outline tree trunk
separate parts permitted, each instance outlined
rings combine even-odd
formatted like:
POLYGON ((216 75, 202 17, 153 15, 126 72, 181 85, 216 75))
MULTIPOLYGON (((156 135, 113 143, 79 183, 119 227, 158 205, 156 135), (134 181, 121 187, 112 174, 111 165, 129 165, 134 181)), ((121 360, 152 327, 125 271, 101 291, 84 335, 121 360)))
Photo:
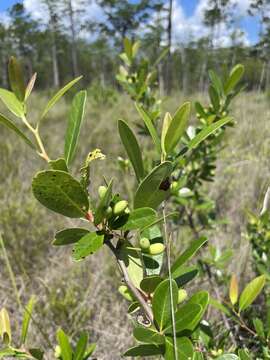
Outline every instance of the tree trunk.
POLYGON ((260 79, 258 87, 258 91, 261 92, 262 88, 265 75, 266 62, 264 61, 261 72, 260 79))
POLYGON ((79 76, 78 75, 78 62, 77 49, 76 32, 75 27, 74 10, 72 4, 72 0, 68 0, 68 12, 70 24, 71 34, 71 49, 72 65, 73 77, 79 76))
POLYGON ((168 53, 168 57, 166 65, 166 89, 167 93, 170 93, 172 84, 171 74, 172 58, 171 54, 172 36, 172 15, 173 1, 171 0, 169 0, 168 17, 167 33, 168 53))
POLYGON ((8 87, 8 83, 7 68, 7 60, 4 52, 2 49, 1 54, 1 67, 2 71, 1 78, 2 85, 5 89, 6 88, 8 87))

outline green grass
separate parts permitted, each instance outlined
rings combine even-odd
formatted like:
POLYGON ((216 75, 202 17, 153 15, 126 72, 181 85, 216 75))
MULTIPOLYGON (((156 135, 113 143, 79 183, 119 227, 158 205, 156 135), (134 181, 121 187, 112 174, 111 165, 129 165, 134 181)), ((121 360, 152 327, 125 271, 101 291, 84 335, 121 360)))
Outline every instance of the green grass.
MULTIPOLYGON (((98 341, 98 357, 106 359, 120 359, 119 353, 133 342, 126 335, 130 326, 126 320, 126 312, 122 309, 127 306, 118 293, 115 279, 119 277, 106 249, 82 263, 73 263, 70 257, 70 249, 53 248, 50 244, 56 229, 75 225, 75 221, 64 222, 63 218, 47 211, 35 200, 31 192, 31 179, 34 173, 46 165, 37 157, 33 161, 33 156, 23 143, 4 128, 0 128, 0 228, 4 238, 9 258, 14 272, 22 300, 25 304, 29 299, 31 294, 35 294, 39 300, 36 310, 36 319, 53 340, 55 331, 60 324, 68 333, 75 335, 77 330, 88 330, 93 341, 98 341)), ((266 187, 269 183, 270 168, 269 164, 270 146, 270 108, 268 99, 262 94, 250 93, 242 94, 234 105, 234 113, 237 123, 235 127, 228 130, 225 142, 226 146, 219 155, 216 181, 205 185, 210 197, 216 199, 219 216, 227 219, 227 224, 219 226, 209 237, 210 242, 222 248, 232 247, 237 250, 229 269, 245 278, 249 278, 249 247, 242 233, 245 228, 245 210, 258 210, 266 187)), ((117 131, 117 119, 122 118, 133 124, 139 119, 133 105, 127 97, 122 95, 117 97, 111 106, 98 106, 89 100, 87 104, 87 111, 80 144, 74 167, 74 175, 78 174, 81 163, 89 151, 99 147, 106 156, 106 160, 96 163, 91 170, 91 193, 95 195, 102 176, 109 178, 120 173, 116 161, 118 155, 125 156, 117 131)), ((63 137, 67 120, 67 104, 62 100, 44 121, 41 131, 51 157, 55 158, 63 154, 63 137)), ((7 271, 2 264, 0 275, 0 303, 9 309, 13 316, 19 317, 15 296, 7 271)), ((34 95, 30 106, 31 110, 29 119, 34 122, 38 114, 38 109, 45 105, 46 100, 44 96, 34 95)), ((175 109, 185 100, 181 94, 175 94, 164 102, 164 109, 175 109)), ((124 194, 132 184, 116 182, 116 189, 124 194)), ((185 231, 182 231, 176 248, 182 249, 187 240, 185 231)), ((32 325, 32 333, 36 344, 44 342, 36 329, 32 325)), ((147 138, 140 138, 140 142, 147 142, 147 138)), ((13 325, 16 329, 16 321, 12 320, 13 325)), ((194 100, 199 97, 194 95, 194 100)))

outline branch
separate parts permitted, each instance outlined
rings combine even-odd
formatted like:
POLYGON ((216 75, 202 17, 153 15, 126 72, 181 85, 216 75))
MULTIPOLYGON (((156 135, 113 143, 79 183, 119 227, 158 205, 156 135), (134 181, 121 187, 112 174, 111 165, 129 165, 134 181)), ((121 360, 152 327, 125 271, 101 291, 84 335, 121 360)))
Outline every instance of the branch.
POLYGON ((119 258, 117 250, 112 244, 110 241, 107 241, 106 244, 111 250, 113 253, 115 257, 121 271, 123 275, 125 283, 136 298, 144 310, 149 320, 152 324, 154 323, 154 319, 152 309, 144 298, 140 292, 132 282, 130 278, 126 267, 123 261, 119 258))

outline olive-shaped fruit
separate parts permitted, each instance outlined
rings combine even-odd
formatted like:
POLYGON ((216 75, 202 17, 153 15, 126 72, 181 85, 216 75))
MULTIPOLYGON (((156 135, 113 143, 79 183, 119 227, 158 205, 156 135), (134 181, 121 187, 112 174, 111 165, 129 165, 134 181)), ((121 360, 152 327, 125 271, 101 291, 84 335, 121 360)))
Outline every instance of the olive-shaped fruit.
POLYGON ((134 300, 132 295, 129 289, 126 285, 120 285, 118 289, 119 293, 127 300, 129 301, 133 301, 134 300))
POLYGON ((139 243, 142 250, 148 250, 151 244, 150 243, 149 239, 144 237, 140 239, 139 243))
POLYGON ((107 190, 107 187, 103 186, 99 186, 98 191, 99 197, 102 198, 103 198, 107 190))
POLYGON ((188 295, 186 290, 184 289, 179 289, 178 294, 178 304, 179 304, 186 300, 186 299, 188 295))
POLYGON ((56 359, 61 358, 61 347, 58 345, 56 345, 55 350, 55 355, 54 353, 56 359))
POLYGON ((153 243, 155 244, 151 244, 149 248, 149 253, 152 255, 158 255, 164 252, 165 247, 163 243, 153 243))
POLYGON ((122 200, 118 202, 114 205, 113 212, 116 215, 120 215, 124 212, 128 205, 128 202, 126 200, 122 200))

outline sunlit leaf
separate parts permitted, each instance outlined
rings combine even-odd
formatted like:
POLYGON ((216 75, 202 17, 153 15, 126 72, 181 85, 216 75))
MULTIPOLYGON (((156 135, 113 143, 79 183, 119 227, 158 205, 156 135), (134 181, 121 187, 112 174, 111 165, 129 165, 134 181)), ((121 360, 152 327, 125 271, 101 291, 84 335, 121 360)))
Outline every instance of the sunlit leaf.
POLYGON ((86 91, 81 91, 76 94, 72 102, 71 109, 69 113, 68 123, 66 132, 65 141, 65 158, 68 166, 70 165, 74 157, 80 131, 82 122, 84 117, 85 108, 87 93, 86 91))

